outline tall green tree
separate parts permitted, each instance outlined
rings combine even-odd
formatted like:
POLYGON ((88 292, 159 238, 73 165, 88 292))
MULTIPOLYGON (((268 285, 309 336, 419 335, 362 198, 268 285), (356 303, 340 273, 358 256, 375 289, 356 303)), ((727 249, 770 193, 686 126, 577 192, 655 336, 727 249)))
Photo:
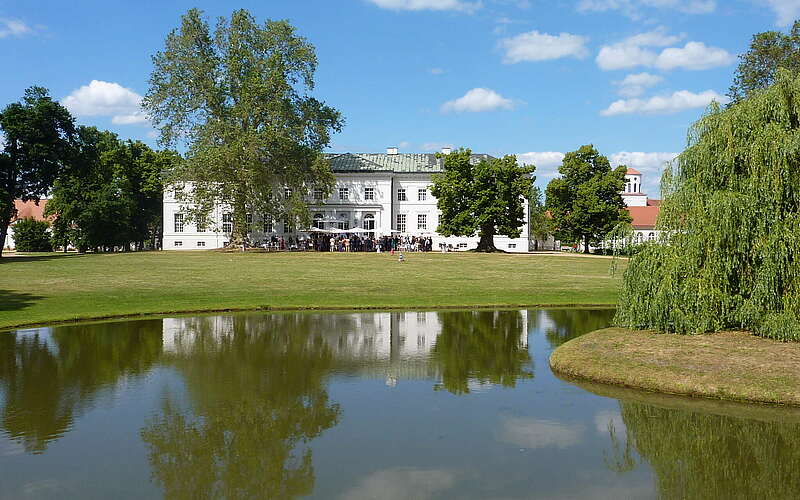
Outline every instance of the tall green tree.
POLYGON ((752 39, 748 51, 738 57, 740 61, 735 73, 734 81, 729 90, 728 95, 734 103, 747 97, 755 91, 767 88, 774 83, 777 76, 778 68, 784 68, 790 71, 796 72, 800 71, 800 21, 795 21, 789 33, 785 34, 778 31, 769 31, 755 34, 752 39))
POLYGON ((525 198, 530 192, 534 178, 532 174, 535 170, 534 166, 519 166, 514 155, 508 155, 500 159, 490 158, 474 162, 471 151, 463 148, 444 156, 444 171, 433 176, 432 194, 437 198, 437 206, 441 213, 437 231, 446 236, 473 236, 477 234, 480 238, 477 250, 487 252, 495 251, 494 236, 500 234, 514 238, 519 237, 525 218, 525 198))
POLYGON ((62 169, 71 159, 72 137, 75 132, 74 119, 64 107, 51 99, 47 90, 41 87, 31 87, 26 90, 22 101, 10 104, 0 111, 0 135, 4 136, 0 153, 0 256, 11 220, 15 217, 14 199, 37 200, 45 196, 62 169))
POLYGON ((180 159, 176 152, 168 151, 154 151, 140 141, 121 141, 115 134, 92 127, 79 127, 76 136, 76 153, 71 164, 64 168, 53 188, 52 199, 47 207, 47 213, 56 217, 53 227, 53 241, 58 246, 75 245, 80 251, 117 247, 143 249, 149 241, 149 246, 155 247, 160 234, 162 198, 163 194, 162 171, 172 167, 180 159))
POLYGON ((529 238, 532 242, 533 250, 539 250, 539 241, 546 241, 553 231, 551 218, 548 213, 544 204, 542 190, 537 186, 533 184, 528 200, 528 220, 529 238))
POLYGON ((800 340, 800 203, 800 76, 786 70, 780 70, 778 80, 769 88, 725 109, 715 106, 690 129, 688 146, 662 176, 662 192, 665 196, 657 225, 667 237, 663 244, 647 246, 632 257, 626 270, 616 321, 625 326, 683 333, 703 332, 734 328, 750 329, 761 335, 787 340, 800 340))
POLYGON ((546 206, 552 215, 557 238, 568 242, 581 243, 585 253, 589 253, 590 245, 603 241, 608 233, 620 222, 631 222, 620 193, 623 189, 626 167, 622 166, 612 169, 607 158, 599 153, 592 145, 584 145, 577 150, 566 154, 559 171, 562 177, 551 180, 546 189, 546 206))
POLYGON ((307 224, 309 219, 305 198, 311 188, 330 190, 334 180, 330 167, 320 152, 329 144, 331 132, 341 130, 343 122, 340 112, 311 96, 317 62, 314 47, 286 21, 271 21, 259 25, 247 10, 236 10, 229 19, 220 18, 213 32, 199 10, 191 9, 182 17, 181 26, 167 36, 164 49, 153 57, 154 67, 143 105, 155 125, 160 128, 162 144, 186 143, 187 160, 171 171, 170 181, 188 183, 189 189, 179 192, 179 200, 185 202, 188 218, 203 219, 217 203, 229 205, 233 217, 232 244, 244 242, 247 232, 246 213, 259 213, 307 224))

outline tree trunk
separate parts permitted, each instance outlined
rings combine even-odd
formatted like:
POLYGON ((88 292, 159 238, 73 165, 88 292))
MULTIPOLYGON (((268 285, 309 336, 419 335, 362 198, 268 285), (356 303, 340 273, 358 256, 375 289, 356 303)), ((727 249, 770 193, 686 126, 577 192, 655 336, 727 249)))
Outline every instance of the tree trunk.
POLYGON ((9 225, 8 224, 3 222, 4 223, 0 223, 0 257, 2 257, 2 253, 4 249, 5 245, 5 240, 8 233, 8 229, 9 225))
POLYGON ((589 241, 590 237, 587 233, 585 236, 584 234, 584 249, 583 253, 585 254, 589 254, 590 253, 589 246, 589 241))
POLYGON ((476 251, 481 252, 493 252, 497 251, 493 241, 495 229, 493 225, 487 225, 481 227, 480 234, 480 240, 476 249, 476 251))

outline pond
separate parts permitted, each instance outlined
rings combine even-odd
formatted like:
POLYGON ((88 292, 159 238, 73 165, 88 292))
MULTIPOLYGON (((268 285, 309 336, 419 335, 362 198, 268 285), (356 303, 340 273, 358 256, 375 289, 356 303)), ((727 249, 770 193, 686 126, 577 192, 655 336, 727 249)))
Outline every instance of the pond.
POLYGON ((412 498, 796 498, 800 489, 800 419, 796 411, 669 398, 564 381, 551 374, 547 359, 554 348, 569 339, 607 325, 614 314, 609 310, 553 310, 241 314, 154 319, 60 326, 0 333, 0 499, 49 498, 118 499, 291 498, 391 499, 412 498))

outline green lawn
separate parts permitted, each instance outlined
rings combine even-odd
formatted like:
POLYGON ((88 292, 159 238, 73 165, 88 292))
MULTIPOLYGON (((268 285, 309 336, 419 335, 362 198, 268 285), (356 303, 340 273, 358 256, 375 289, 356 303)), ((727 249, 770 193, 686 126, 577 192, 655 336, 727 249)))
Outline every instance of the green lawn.
POLYGON ((253 308, 426 308, 467 306, 614 305, 621 275, 610 276, 610 259, 578 256, 544 255, 489 255, 466 253, 407 254, 404 264, 388 254, 247 253, 210 252, 155 252, 120 254, 61 255, 57 254, 5 257, 0 262, 0 328, 69 320, 141 314, 253 308))

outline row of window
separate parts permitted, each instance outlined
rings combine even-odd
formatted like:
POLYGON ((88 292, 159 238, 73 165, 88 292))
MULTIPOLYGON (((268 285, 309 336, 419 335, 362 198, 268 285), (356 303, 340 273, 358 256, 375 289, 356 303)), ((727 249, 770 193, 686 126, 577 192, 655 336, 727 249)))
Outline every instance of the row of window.
MULTIPOLYGON (((363 193, 363 199, 367 201, 372 201, 376 199, 376 192, 374 187, 365 187, 363 193)), ((342 201, 350 200, 350 189, 347 187, 340 187, 338 190, 338 199, 342 201)), ((427 201, 427 188, 421 188, 417 190, 417 201, 427 201)), ((324 200, 324 191, 321 189, 313 189, 312 193, 315 201, 320 201, 324 200)), ((406 190, 404 187, 397 190, 397 201, 408 201, 406 190)), ((284 198, 288 199, 292 197, 293 191, 291 188, 284 188, 284 198)), ((175 187, 175 198, 178 198, 178 193, 183 192, 183 187, 175 187)))
MULTIPOLYGON (((224 213, 222 217, 222 233, 231 233, 233 228, 233 213, 224 213)), ((185 218, 183 213, 174 213, 174 232, 179 233, 184 232, 185 228, 185 218)), ((406 232, 407 228, 407 214, 396 214, 396 229, 401 232, 406 232)), ((428 219, 427 214, 417 214, 417 230, 428 230, 428 219)), ((363 221, 363 228, 369 230, 375 230, 375 217, 371 214, 365 214, 363 221)), ((271 233, 274 231, 274 225, 271 219, 263 217, 263 233, 271 233)), ((324 228, 323 214, 314 214, 314 227, 321 229, 324 228)), ((349 229, 349 221, 337 221, 330 224, 339 229, 349 229)), ((287 218, 283 220, 284 233, 290 233, 294 231, 287 218)), ((252 226, 253 222, 253 214, 246 214, 246 222, 248 226, 252 226)), ((197 232, 206 232, 205 225, 199 223, 197 227, 197 232)))
MULTIPOLYGON (((198 248, 202 248, 206 246, 206 242, 204 241, 198 241, 197 240, 196 245, 198 248)), ((183 241, 174 241, 173 245, 176 247, 183 247, 183 241)))
MULTIPOLYGON (((407 232, 407 214, 396 214, 396 230, 400 232, 407 232)), ((428 230, 428 225, 427 214, 417 214, 417 230, 428 230)))
MULTIPOLYGON (((363 194, 363 199, 367 201, 372 201, 376 199, 375 196, 376 193, 375 188, 365 186, 363 194)), ((338 199, 341 201, 346 201, 350 200, 350 189, 347 187, 340 187, 338 190, 338 199)), ((399 188, 397 191, 397 201, 408 201, 407 192, 405 188, 399 188)), ((427 188, 421 188, 417 190, 417 201, 427 201, 427 188)), ((315 201, 323 201, 323 191, 320 189, 314 189, 314 197, 315 201)))

